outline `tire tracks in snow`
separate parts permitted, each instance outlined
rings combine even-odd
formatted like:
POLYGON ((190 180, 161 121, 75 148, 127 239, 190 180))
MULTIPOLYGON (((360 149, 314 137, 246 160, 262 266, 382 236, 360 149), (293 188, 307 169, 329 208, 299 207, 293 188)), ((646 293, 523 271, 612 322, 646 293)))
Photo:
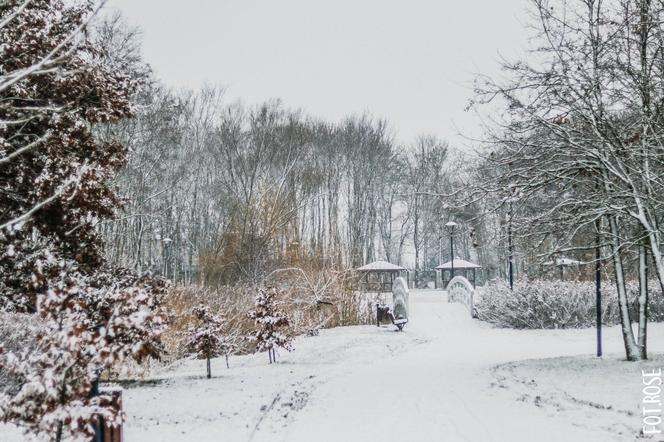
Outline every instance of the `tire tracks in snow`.
MULTIPOLYGON (((491 368, 491 373, 495 380, 492 384, 493 387, 511 391, 514 395, 516 401, 531 403, 546 412, 552 411, 557 415, 569 415, 576 426, 589 429, 593 428, 615 434, 631 437, 637 437, 636 428, 630 424, 636 414, 632 411, 619 409, 612 406, 589 400, 581 399, 558 387, 541 385, 532 376, 524 377, 518 374, 517 370, 521 361, 501 364, 491 368), (612 416, 611 420, 613 423, 609 426, 599 424, 593 426, 588 424, 596 420, 589 417, 579 423, 579 416, 589 412, 594 415, 599 412, 612 416)), ((637 417, 636 422, 640 422, 637 417)))
POLYGON ((261 428, 265 429, 271 435, 275 434, 270 427, 267 430, 263 424, 269 424, 269 426, 286 426, 294 417, 294 413, 303 409, 306 405, 312 392, 315 387, 313 380, 317 378, 313 375, 309 375, 304 378, 277 392, 269 405, 262 405, 261 412, 246 442, 254 442, 257 436, 261 436, 261 428))

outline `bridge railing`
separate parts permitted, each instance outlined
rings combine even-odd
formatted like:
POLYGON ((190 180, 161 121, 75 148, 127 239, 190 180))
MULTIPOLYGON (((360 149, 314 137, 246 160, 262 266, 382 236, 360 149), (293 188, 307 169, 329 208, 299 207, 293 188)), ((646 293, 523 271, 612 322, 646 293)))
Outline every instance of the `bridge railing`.
POLYGON ((448 302, 459 302, 464 304, 470 312, 471 317, 475 318, 478 316, 474 306, 474 293, 475 291, 471 283, 463 276, 456 276, 451 279, 447 286, 448 302))

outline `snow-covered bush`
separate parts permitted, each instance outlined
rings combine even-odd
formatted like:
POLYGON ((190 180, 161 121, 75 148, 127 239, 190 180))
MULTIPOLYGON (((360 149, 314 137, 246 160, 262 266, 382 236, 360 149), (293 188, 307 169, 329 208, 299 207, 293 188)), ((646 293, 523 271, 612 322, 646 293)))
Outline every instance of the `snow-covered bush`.
POLYGON ((223 355, 227 356, 230 349, 230 343, 224 339, 224 334, 223 327, 225 322, 222 316, 212 314, 209 307, 201 303, 193 309, 192 314, 197 319, 198 323, 189 328, 187 334, 187 347, 197 358, 206 360, 207 373, 207 377, 211 379, 211 358, 223 355))
MULTIPOLYGON (((505 281, 499 280, 485 288, 481 297, 476 304, 479 319, 495 324, 501 327, 538 329, 555 328, 577 328, 594 326, 596 320, 595 282, 536 280, 519 280, 515 282, 513 292, 505 281)), ((617 304, 617 292, 614 284, 610 282, 602 282, 602 323, 612 325, 620 323, 617 304)), ((664 303, 661 296, 650 293, 650 319, 655 321, 664 319, 664 303)), ((638 284, 630 281, 627 285, 633 319, 638 319, 636 315, 637 308, 638 284)), ((651 281, 650 288, 659 287, 655 281, 651 281)))
POLYGON ((367 307, 365 297, 352 289, 354 272, 326 268, 320 269, 310 269, 297 267, 275 272, 270 279, 270 286, 278 287, 282 296, 281 301, 281 307, 289 316, 290 327, 294 334, 306 334, 324 328, 366 324, 371 323, 373 319, 371 304, 367 307))
POLYGON ((249 336, 250 340, 256 343, 256 348, 258 352, 268 351, 270 364, 276 360, 275 348, 279 347, 291 352, 292 348, 292 338, 281 329, 287 328, 289 324, 288 316, 277 309, 279 291, 272 287, 267 288, 261 288, 255 299, 255 309, 249 312, 248 316, 255 321, 256 327, 253 333, 249 336))
POLYGON ((75 438, 89 437, 94 431, 94 416, 102 416, 109 424, 118 424, 122 418, 109 395, 103 394, 92 398, 90 394, 92 385, 101 373, 130 358, 140 361, 149 356, 158 357, 160 350, 159 335, 164 325, 165 315, 159 307, 154 279, 137 279, 128 275, 96 275, 95 283, 106 283, 96 288, 86 276, 76 272, 70 262, 60 282, 50 280, 51 288, 37 296, 36 314, 32 314, 29 323, 23 323, 25 336, 35 338, 24 347, 4 350, 0 355, 0 372, 5 372, 10 381, 0 392, 0 419, 12 422, 37 435, 42 435, 58 441, 66 437, 75 438))

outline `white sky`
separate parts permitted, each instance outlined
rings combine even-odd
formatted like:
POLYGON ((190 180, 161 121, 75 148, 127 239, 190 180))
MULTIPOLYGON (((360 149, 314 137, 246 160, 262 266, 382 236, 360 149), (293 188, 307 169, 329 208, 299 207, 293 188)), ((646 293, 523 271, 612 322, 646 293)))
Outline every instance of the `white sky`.
POLYGON ((527 0, 398 0, 109 0, 108 8, 121 9, 131 25, 142 27, 144 34, 144 55, 161 79, 170 86, 196 88, 204 82, 226 86, 229 102, 239 98, 252 105, 270 98, 282 98, 287 107, 301 108, 311 114, 335 121, 350 113, 369 111, 376 116, 388 119, 400 140, 409 141, 419 134, 435 134, 459 147, 466 142, 459 134, 478 136, 479 119, 463 110, 472 94, 471 82, 475 73, 497 73, 499 53, 510 57, 520 51, 527 41, 523 25, 527 0))

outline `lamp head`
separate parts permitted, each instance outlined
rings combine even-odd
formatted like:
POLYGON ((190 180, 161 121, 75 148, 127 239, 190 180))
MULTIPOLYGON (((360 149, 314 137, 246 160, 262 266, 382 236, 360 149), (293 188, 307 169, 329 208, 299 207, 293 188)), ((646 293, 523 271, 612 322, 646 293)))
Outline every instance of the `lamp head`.
POLYGON ((457 223, 453 221, 449 221, 449 222, 445 224, 446 229, 452 234, 458 225, 457 223))

